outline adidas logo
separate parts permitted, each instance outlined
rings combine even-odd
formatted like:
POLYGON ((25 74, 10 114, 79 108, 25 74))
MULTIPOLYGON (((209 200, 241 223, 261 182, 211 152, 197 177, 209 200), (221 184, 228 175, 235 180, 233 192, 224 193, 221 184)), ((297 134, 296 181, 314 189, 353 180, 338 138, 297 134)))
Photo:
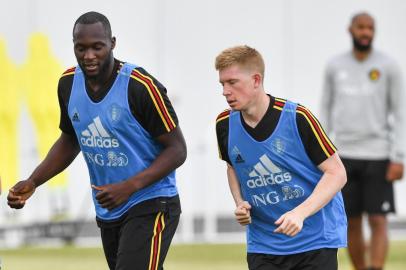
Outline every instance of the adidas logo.
POLYGON ((99 115, 98 117, 94 118, 92 124, 88 125, 88 129, 82 131, 80 141, 82 145, 90 147, 109 148, 114 148, 119 147, 119 143, 117 139, 111 137, 111 136, 106 130, 103 126, 101 122, 99 115))
POLYGON ((240 154, 238 154, 235 160, 236 163, 244 163, 245 161, 240 154))
POLYGON ((78 122, 80 121, 79 116, 79 114, 76 108, 75 107, 73 111, 72 122, 78 122))
POLYGON ((284 172, 270 160, 266 154, 260 157, 260 161, 254 166, 254 170, 252 170, 248 175, 252 178, 247 181, 247 186, 250 188, 254 188, 261 187, 269 185, 281 184, 284 182, 288 182, 292 180, 292 175, 288 172, 284 172))
POLYGON ((77 122, 79 122, 80 121, 79 116, 80 115, 76 112, 75 112, 72 118, 72 121, 77 122))
POLYGON ((238 146, 234 146, 232 150, 232 152, 235 156, 236 155, 235 163, 244 163, 245 161, 242 157, 240 150, 236 147, 238 146))

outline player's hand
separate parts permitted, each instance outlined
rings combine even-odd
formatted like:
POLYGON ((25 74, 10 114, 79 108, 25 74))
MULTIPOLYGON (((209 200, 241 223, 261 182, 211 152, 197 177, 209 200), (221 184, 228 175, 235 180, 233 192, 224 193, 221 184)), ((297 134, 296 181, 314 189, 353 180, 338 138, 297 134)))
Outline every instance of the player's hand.
POLYGON ((402 163, 398 163, 390 162, 387 169, 386 176, 387 181, 391 182, 402 179, 403 175, 404 167, 402 163))
POLYGON ((296 211, 288 211, 279 218, 275 223, 275 225, 279 226, 273 231, 276 233, 280 233, 285 234, 292 237, 296 235, 302 230, 304 218, 300 214, 295 212, 296 211))
POLYGON ((244 202, 239 203, 237 207, 234 212, 236 219, 239 224, 243 226, 247 225, 251 223, 251 218, 250 213, 251 205, 246 201, 242 201, 244 202))
POLYGON ((30 180, 23 180, 25 181, 20 181, 9 190, 9 193, 7 197, 8 203, 8 205, 12 208, 19 209, 23 208, 27 199, 31 197, 31 196, 35 191, 36 188, 34 182, 30 180))
POLYGON ((102 208, 106 208, 109 210, 113 209, 125 202, 126 202, 132 193, 126 181, 118 183, 105 185, 99 186, 92 185, 92 188, 97 191, 98 191, 96 195, 96 199, 102 208))

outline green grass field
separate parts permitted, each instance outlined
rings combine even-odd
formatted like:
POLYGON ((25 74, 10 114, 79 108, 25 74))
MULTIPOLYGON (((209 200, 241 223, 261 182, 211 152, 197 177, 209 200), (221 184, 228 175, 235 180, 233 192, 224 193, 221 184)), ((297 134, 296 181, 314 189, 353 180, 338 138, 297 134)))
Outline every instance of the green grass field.
MULTIPOLYGON (((55 269, 60 270, 108 270, 103 254, 102 248, 87 248, 65 247, 52 249, 44 248, 25 248, 13 250, 0 250, 0 256, 2 263, 2 270, 51 270, 55 269)), ((245 259, 245 246, 237 244, 223 245, 224 244, 212 245, 205 244, 187 245, 173 245, 168 255, 165 265, 165 270, 240 270, 247 269, 245 259)), ((401 242, 392 242, 387 265, 385 270, 406 270, 406 241, 401 242)), ((339 256, 339 269, 351 270, 345 250, 341 250, 339 256)))

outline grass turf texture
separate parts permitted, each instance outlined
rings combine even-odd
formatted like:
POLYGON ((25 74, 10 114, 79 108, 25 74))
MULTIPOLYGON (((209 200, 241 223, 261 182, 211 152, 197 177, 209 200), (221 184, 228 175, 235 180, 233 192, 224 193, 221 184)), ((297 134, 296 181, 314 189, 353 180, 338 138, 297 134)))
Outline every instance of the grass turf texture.
MULTIPOLYGON (((87 270, 91 269, 108 270, 104 257, 103 252, 101 248, 79 248, 71 246, 60 248, 24 248, 12 250, 0 250, 0 258, 2 262, 2 269, 9 270, 41 270, 45 269, 72 270, 87 270)), ((165 263, 165 270, 208 270, 239 270, 247 269, 245 258, 245 246, 238 244, 222 245, 205 244, 187 245, 180 244, 172 246, 165 263)), ((402 270, 406 269, 406 241, 396 241, 391 243, 386 270, 402 270)), ((339 270, 350 270, 349 260, 345 250, 340 250, 339 255, 339 270)))

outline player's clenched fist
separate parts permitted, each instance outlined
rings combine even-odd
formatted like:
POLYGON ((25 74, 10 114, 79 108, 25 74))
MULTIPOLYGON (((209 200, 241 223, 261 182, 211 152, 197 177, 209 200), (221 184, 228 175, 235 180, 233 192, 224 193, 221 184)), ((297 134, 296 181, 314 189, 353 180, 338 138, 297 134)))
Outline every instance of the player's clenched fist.
POLYGON ((8 203, 8 205, 12 208, 19 209, 24 207, 26 201, 35 191, 35 184, 30 180, 23 180, 25 181, 20 181, 9 190, 9 193, 7 197, 8 203))
POLYGON ((279 218, 275 223, 278 227, 273 231, 277 233, 282 233, 292 237, 296 235, 302 230, 303 226, 304 218, 300 213, 293 211, 288 211, 279 218))
POLYGON ((234 212, 236 219, 238 222, 240 224, 244 226, 249 224, 251 223, 251 219, 250 212, 251 206, 247 201, 243 201, 237 205, 237 207, 234 212))

